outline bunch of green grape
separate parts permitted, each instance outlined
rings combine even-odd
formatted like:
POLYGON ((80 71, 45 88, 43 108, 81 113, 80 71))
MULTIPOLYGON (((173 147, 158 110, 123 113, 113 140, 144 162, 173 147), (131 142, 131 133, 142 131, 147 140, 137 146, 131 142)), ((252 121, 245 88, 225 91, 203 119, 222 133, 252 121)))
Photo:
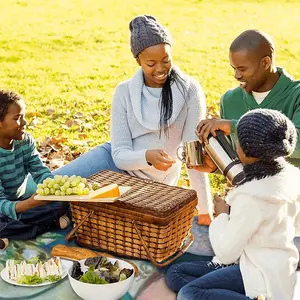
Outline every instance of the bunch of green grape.
POLYGON ((89 195, 90 190, 94 190, 100 187, 98 184, 94 183, 92 185, 88 183, 87 179, 79 176, 74 175, 70 177, 66 175, 62 176, 63 175, 55 175, 54 178, 46 178, 41 185, 38 183, 36 193, 42 196, 56 195, 55 196, 78 195, 89 195))

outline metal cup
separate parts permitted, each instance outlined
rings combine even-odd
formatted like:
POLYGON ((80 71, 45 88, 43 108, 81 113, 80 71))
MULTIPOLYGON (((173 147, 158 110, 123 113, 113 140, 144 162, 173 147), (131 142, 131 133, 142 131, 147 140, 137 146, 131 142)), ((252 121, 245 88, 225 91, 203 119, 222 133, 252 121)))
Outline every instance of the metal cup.
POLYGON ((177 150, 177 155, 178 159, 187 165, 194 166, 200 166, 203 164, 202 157, 202 146, 199 140, 192 140, 194 141, 189 141, 184 143, 183 146, 178 147, 177 150), (185 154, 185 156, 184 157, 180 156, 178 152, 181 148, 182 148, 185 154))

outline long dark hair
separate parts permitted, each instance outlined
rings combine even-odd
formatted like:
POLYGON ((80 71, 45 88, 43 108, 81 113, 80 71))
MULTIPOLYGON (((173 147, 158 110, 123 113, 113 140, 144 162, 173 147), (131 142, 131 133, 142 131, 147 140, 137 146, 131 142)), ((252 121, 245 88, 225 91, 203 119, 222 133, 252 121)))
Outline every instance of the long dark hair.
POLYGON ((160 133, 160 138, 163 132, 167 138, 168 137, 168 133, 169 121, 172 115, 173 111, 173 97, 172 93, 171 86, 175 83, 185 99, 186 93, 187 93, 184 79, 180 76, 178 72, 172 68, 170 72, 166 81, 163 86, 160 98, 160 119, 159 123, 160 133))

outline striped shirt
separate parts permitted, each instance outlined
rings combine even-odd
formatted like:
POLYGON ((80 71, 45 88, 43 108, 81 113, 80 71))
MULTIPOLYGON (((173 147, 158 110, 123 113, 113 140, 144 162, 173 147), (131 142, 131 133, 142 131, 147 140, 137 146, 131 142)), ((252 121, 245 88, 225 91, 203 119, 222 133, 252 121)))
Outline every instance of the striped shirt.
POLYGON ((20 201, 26 190, 27 178, 28 174, 30 173, 37 184, 42 182, 46 177, 52 177, 51 171, 45 166, 41 160, 38 152, 36 148, 34 138, 26 132, 23 140, 14 140, 12 149, 8 150, 0 148, 0 213, 9 216, 10 218, 17 219, 17 214, 15 208, 18 201, 20 201))

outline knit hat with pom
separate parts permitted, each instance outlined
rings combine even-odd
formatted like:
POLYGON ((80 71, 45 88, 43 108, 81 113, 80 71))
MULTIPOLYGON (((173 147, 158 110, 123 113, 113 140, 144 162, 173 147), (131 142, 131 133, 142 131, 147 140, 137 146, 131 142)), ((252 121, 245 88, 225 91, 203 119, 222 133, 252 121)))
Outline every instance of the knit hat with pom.
POLYGON ((131 47, 131 51, 134 57, 136 58, 140 52, 149 47, 160 44, 167 44, 171 45, 171 37, 167 30, 158 22, 155 17, 148 15, 142 15, 134 18, 129 24, 129 28, 131 32, 130 41, 131 47))
POLYGON ((294 125, 287 117, 277 110, 265 109, 255 109, 244 114, 240 119, 237 125, 237 134, 240 145, 247 157, 253 157, 263 159, 275 159, 275 158, 288 156, 292 154, 296 146, 297 138, 297 131, 294 125))

